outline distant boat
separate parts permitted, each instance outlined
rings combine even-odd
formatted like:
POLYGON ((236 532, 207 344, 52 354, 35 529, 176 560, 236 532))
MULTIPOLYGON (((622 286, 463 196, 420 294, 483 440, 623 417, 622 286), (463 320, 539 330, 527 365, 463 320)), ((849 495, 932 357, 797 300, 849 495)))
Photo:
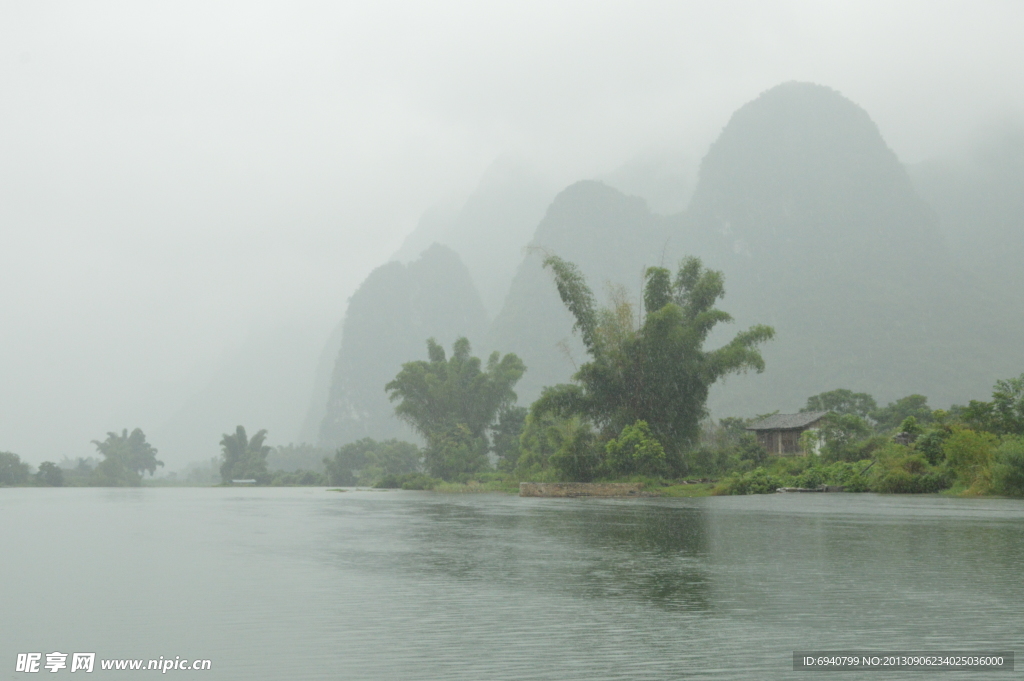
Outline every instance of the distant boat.
POLYGON ((232 484, 255 485, 256 483, 256 479, 237 479, 231 481, 232 484))

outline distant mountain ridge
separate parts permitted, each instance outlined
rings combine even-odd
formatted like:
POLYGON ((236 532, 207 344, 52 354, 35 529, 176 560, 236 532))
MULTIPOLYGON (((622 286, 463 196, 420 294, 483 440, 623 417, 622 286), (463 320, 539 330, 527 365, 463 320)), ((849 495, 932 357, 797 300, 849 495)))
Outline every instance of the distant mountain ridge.
MULTIPOLYGON (((460 300, 452 309, 477 310, 446 327, 448 338, 461 323, 479 356, 493 350, 518 353, 528 368, 517 389, 522 405, 537 397, 544 386, 567 381, 585 356, 548 272, 539 265, 546 252, 576 263, 600 299, 608 299, 608 284, 620 285, 625 295, 638 304, 644 269, 654 264, 674 268, 682 256, 695 255, 724 272, 727 295, 720 304, 737 322, 720 328, 709 344, 718 344, 755 322, 774 325, 778 337, 765 347, 766 373, 734 377, 713 389, 709 407, 718 416, 797 410, 809 395, 839 387, 870 392, 882 401, 922 392, 937 406, 987 395, 994 380, 1024 371, 1023 320, 1007 311, 1010 298, 948 251, 942 227, 951 215, 964 215, 947 207, 937 212, 918 194, 918 187, 942 187, 942 182, 909 175, 866 112, 834 90, 810 83, 787 83, 768 90, 736 111, 702 161, 688 210, 671 216, 654 215, 644 201, 596 181, 577 182, 558 194, 543 213, 513 276, 505 275, 507 290, 492 322, 470 301, 475 263, 457 269, 466 273, 431 288, 432 295, 460 300)), ((382 390, 402 362, 422 357, 423 340, 441 330, 412 320, 445 318, 422 298, 417 309, 399 263, 377 269, 353 298, 345 321, 343 345, 334 374, 327 416, 352 427, 323 426, 323 442, 334 443, 371 431, 383 433, 391 412, 382 390), (385 329, 410 338, 372 344, 385 329), (375 374, 355 374, 379 363, 375 374)), ((458 238, 483 253, 502 203, 481 201, 457 231, 442 220, 423 226, 458 238)), ((1007 212, 1014 214, 1013 191, 1006 191, 1007 212)))
POLYGON ((325 446, 336 446, 367 437, 382 439, 392 437, 413 438, 412 431, 395 417, 383 387, 399 372, 402 363, 426 357, 426 338, 433 337, 448 347, 457 337, 481 338, 487 323, 487 317, 468 271, 455 252, 436 243, 409 265, 391 262, 375 269, 350 299, 342 330, 341 346, 334 366, 325 414, 320 424, 319 443, 325 446))
POLYGON ((713 265, 725 270, 728 297, 723 305, 743 324, 762 321, 775 325, 779 336, 764 350, 768 368, 764 376, 734 379, 714 392, 719 411, 769 411, 782 405, 799 406, 808 395, 841 386, 867 391, 887 400, 918 391, 940 404, 985 394, 995 378, 1013 371, 1023 357, 1013 349, 1012 336, 975 281, 957 268, 944 245, 935 213, 917 194, 903 165, 887 146, 867 113, 834 90, 813 84, 787 83, 768 91, 736 112, 704 159, 689 214, 699 232, 718 232, 732 245, 731 252, 713 265))
POLYGON ((940 228, 951 247, 953 256, 957 263, 1013 302, 1007 313, 1024 309, 1024 269, 1021 265, 1024 260, 1024 122, 1019 121, 989 132, 968 149, 956 155, 916 164, 909 169, 915 188, 936 212, 940 228))
MULTIPOLYGON (((981 281, 958 266, 946 249, 935 211, 919 196, 906 171, 865 111, 830 88, 806 83, 789 83, 773 88, 737 110, 703 160, 689 210, 681 214, 658 219, 635 200, 607 187, 585 198, 580 184, 559 195, 532 242, 578 264, 599 296, 608 282, 619 283, 638 301, 641 274, 645 265, 674 265, 685 255, 696 255, 726 275, 726 297, 720 304, 738 323, 722 327, 712 341, 720 343, 740 329, 756 323, 774 324, 779 335, 764 350, 768 368, 764 375, 733 377, 714 389, 709 406, 719 415, 744 414, 799 408, 808 395, 842 386, 869 391, 886 400, 921 391, 939 405, 986 394, 996 377, 1020 374, 1024 360, 1017 338, 1022 324, 1007 317, 981 281)), ((523 355, 529 369, 520 394, 530 400, 542 386, 567 379, 574 367, 559 347, 570 337, 571 319, 560 306, 550 279, 535 257, 524 262, 488 337, 491 344, 523 355), (531 314, 544 322, 530 325, 531 314)), ((568 341, 582 360, 578 341, 568 341)))
POLYGON ((458 253, 471 275, 489 315, 493 317, 500 307, 523 254, 522 249, 531 239, 537 224, 554 195, 543 179, 521 163, 502 157, 488 167, 475 190, 457 211, 434 208, 427 211, 415 229, 392 259, 404 262, 414 260, 431 243, 439 243, 458 253))
POLYGON ((607 300, 607 283, 624 285, 635 295, 639 289, 645 266, 658 263, 659 252, 669 234, 667 220, 651 213, 643 199, 627 196, 601 182, 581 181, 565 189, 556 197, 538 226, 530 246, 531 252, 523 259, 500 312, 493 322, 487 335, 487 347, 518 354, 528 368, 517 388, 521 403, 527 403, 537 397, 544 386, 568 381, 580 362, 585 361, 582 345, 572 332, 573 319, 560 300, 549 273, 541 269, 541 261, 548 252, 578 264, 599 297, 607 300))

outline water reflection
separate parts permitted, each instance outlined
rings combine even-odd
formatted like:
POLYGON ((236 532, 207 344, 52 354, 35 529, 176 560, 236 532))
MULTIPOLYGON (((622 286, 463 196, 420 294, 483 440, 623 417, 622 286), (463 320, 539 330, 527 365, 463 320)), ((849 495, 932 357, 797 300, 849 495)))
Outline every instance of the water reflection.
MULTIPOLYGON (((762 497, 631 501, 526 499, 496 495, 450 496, 408 492, 331 493, 305 489, 152 489, 135 491, 7 489, 0 496, 0 546, 13 547, 0 562, 7 589, 0 601, 0 660, 25 650, 94 650, 107 657, 154 657, 171 653, 214 659, 215 670, 203 679, 377 679, 465 681, 484 679, 806 679, 791 671, 793 649, 1013 649, 1024 637, 1024 503, 1015 501, 879 497, 868 495, 766 495, 762 497)), ((850 673, 842 681, 881 678, 876 673, 850 673)), ((911 672, 884 678, 922 678, 911 672)))
POLYGON ((993 500, 985 505, 986 515, 950 512, 947 499, 907 499, 856 495, 821 495, 828 498, 777 499, 771 498, 718 503, 707 528, 711 547, 708 568, 714 575, 711 592, 717 611, 740 623, 769 630, 778 642, 790 640, 793 647, 832 649, 845 645, 851 648, 956 649, 1012 645, 1024 632, 1024 587, 1018 578, 1024 554, 1024 524, 1020 523, 1021 506, 993 500))
POLYGON ((546 594, 589 599, 634 599, 664 608, 700 611, 708 608, 708 576, 704 562, 708 549, 705 512, 699 508, 583 500, 561 502, 523 502, 492 497, 470 499, 436 497, 406 506, 407 516, 388 530, 401 532, 402 551, 389 550, 369 541, 360 545, 361 560, 354 557, 352 545, 345 545, 346 561, 360 560, 364 569, 375 571, 397 570, 417 579, 435 580, 441 578, 482 584, 516 593, 546 594))

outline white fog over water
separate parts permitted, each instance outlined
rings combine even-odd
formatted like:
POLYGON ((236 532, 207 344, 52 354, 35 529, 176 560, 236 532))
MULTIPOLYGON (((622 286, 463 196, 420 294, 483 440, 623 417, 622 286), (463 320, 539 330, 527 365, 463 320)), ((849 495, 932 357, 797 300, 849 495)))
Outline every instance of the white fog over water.
MULTIPOLYGON (((857 2, 609 3, 74 3, 4 3, 0 15, 0 444, 33 464, 95 454, 91 441, 114 429, 142 427, 171 469, 218 454, 217 439, 240 423, 269 430, 271 445, 297 441, 311 399, 317 362, 353 291, 373 268, 389 260, 426 210, 463 202, 497 158, 515 159, 556 191, 579 179, 604 178, 640 195, 657 184, 628 180, 654 166, 690 174, 733 111, 767 89, 791 79, 826 84, 866 109, 904 164, 952 153, 991 128, 1018 122, 1024 109, 1024 6, 1018 3, 857 2), (209 427, 208 450, 195 452, 181 432, 209 427)), ((652 205, 678 200, 650 189, 652 205)))

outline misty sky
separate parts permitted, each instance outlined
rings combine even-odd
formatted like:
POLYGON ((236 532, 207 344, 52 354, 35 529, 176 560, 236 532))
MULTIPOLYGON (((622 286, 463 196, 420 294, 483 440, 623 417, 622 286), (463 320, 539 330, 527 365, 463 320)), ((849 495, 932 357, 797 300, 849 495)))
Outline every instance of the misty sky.
MULTIPOLYGON (((0 445, 34 463, 94 453, 89 441, 125 427, 157 432, 238 348, 266 329, 302 330, 301 363, 311 370, 348 297, 372 268, 386 261, 428 206, 466 196, 489 164, 503 154, 523 160, 558 186, 613 171, 637 156, 671 149, 698 160, 733 110, 774 84, 803 79, 834 87, 866 109, 902 160, 912 162, 951 151, 982 129, 1024 113, 1024 3, 855 2, 627 3, 248 3, 84 3, 8 2, 0 6, 0 445)), ((287 442, 295 433, 271 432, 271 444, 287 442)))

